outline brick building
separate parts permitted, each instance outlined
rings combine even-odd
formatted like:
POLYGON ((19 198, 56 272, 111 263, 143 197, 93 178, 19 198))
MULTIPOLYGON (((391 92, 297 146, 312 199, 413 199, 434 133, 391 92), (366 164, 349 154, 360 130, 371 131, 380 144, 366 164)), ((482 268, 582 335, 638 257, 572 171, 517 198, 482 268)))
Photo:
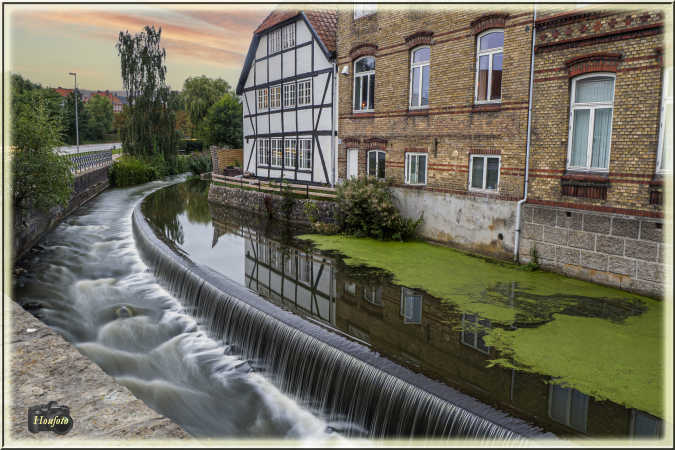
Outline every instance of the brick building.
POLYGON ((339 133, 338 176, 342 178, 366 174, 395 179, 396 196, 404 213, 416 217, 424 212, 423 236, 432 240, 446 242, 478 252, 507 257, 513 254, 516 203, 523 195, 530 62, 533 19, 533 8, 495 12, 494 8, 471 9, 465 6, 444 8, 437 5, 426 9, 359 5, 355 9, 345 8, 338 11, 339 133))
POLYGON ((666 19, 665 10, 599 10, 592 7, 569 11, 549 10, 538 11, 536 27, 531 148, 528 199, 524 209, 519 253, 521 262, 531 260, 535 252, 541 265, 575 276, 631 290, 657 295, 663 292, 665 263, 663 183, 672 172, 672 70, 664 70, 664 26, 666 19))

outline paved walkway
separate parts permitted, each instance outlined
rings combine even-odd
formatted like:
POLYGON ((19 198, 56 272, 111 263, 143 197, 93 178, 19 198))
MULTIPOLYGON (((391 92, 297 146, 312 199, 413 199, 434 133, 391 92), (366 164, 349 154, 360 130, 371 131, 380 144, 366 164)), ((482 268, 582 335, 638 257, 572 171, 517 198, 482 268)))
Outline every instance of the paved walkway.
MULTIPOLYGON (((94 151, 100 151, 121 148, 123 144, 119 143, 102 143, 104 144, 99 144, 79 145, 79 153, 82 153, 94 151)), ((78 153, 77 146, 65 146, 61 147, 58 147, 55 149, 58 153, 63 154, 74 154, 78 153)))
MULTIPOLYGON (((53 330, 33 316, 5 295, 4 299, 5 319, 5 343, 6 381, 4 386, 6 403, 5 446, 84 446, 88 442, 94 445, 122 440, 139 441, 137 445, 147 445, 149 439, 192 439, 178 425, 151 409, 133 395, 126 387, 122 386, 53 330), (69 406, 74 425, 68 434, 61 436, 51 432, 30 433, 27 428, 27 411, 29 406, 45 404, 51 400, 69 406)), ((191 441, 182 441, 185 445, 191 441)))

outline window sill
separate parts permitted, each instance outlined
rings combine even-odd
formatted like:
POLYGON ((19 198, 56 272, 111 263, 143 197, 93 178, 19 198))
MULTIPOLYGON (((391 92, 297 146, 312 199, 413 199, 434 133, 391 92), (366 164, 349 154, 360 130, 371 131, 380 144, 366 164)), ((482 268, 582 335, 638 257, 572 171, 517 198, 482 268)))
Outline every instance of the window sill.
POLYGON ((353 110, 353 114, 373 113, 374 113, 374 109, 370 109, 368 110, 353 110))
POLYGON ((501 101, 499 102, 498 102, 475 103, 472 107, 471 113, 478 112, 486 112, 501 111, 501 101))
POLYGON ((427 106, 423 107, 409 107, 407 114, 410 116, 428 116, 429 114, 429 108, 430 107, 427 106))
POLYGON ((468 190, 469 193, 474 193, 486 195, 498 196, 499 194, 498 189, 485 189, 473 188, 469 187, 468 190))

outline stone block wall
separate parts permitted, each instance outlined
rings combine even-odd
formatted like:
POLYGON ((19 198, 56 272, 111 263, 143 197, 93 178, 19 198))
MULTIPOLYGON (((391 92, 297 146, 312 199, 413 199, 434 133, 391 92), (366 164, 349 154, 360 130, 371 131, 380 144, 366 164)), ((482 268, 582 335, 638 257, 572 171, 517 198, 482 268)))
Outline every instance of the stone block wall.
POLYGON ((659 298, 664 295, 666 271, 672 272, 672 258, 667 262, 667 253, 673 246, 664 242, 664 227, 673 225, 658 219, 548 206, 525 204, 523 208, 519 254, 521 263, 527 263, 533 260, 534 250, 540 266, 566 275, 659 298))

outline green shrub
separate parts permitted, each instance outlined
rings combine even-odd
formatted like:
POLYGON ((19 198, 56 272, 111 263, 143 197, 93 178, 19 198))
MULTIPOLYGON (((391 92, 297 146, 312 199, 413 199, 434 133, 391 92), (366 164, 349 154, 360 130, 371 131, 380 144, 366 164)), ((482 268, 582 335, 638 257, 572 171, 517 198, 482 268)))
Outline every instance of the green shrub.
POLYGON ((110 174, 111 184, 117 187, 127 187, 152 181, 160 177, 160 172, 157 167, 148 162, 139 159, 134 157, 127 156, 123 156, 116 160, 112 166, 110 174))
POLYGON ((203 150, 204 146, 203 142, 198 139, 181 139, 179 142, 178 148, 188 153, 196 152, 200 152, 203 150))
POLYGON ((185 158, 188 162, 187 170, 191 170, 194 174, 199 175, 203 173, 210 172, 212 169, 212 162, 210 154, 203 152, 196 152, 185 158))
POLYGON ((370 237, 381 240, 407 240, 414 237, 417 229, 423 219, 422 215, 418 220, 402 217, 394 204, 392 193, 390 189, 391 181, 383 180, 372 177, 361 177, 344 181, 336 190, 337 211, 336 224, 341 232, 360 237, 370 237))

